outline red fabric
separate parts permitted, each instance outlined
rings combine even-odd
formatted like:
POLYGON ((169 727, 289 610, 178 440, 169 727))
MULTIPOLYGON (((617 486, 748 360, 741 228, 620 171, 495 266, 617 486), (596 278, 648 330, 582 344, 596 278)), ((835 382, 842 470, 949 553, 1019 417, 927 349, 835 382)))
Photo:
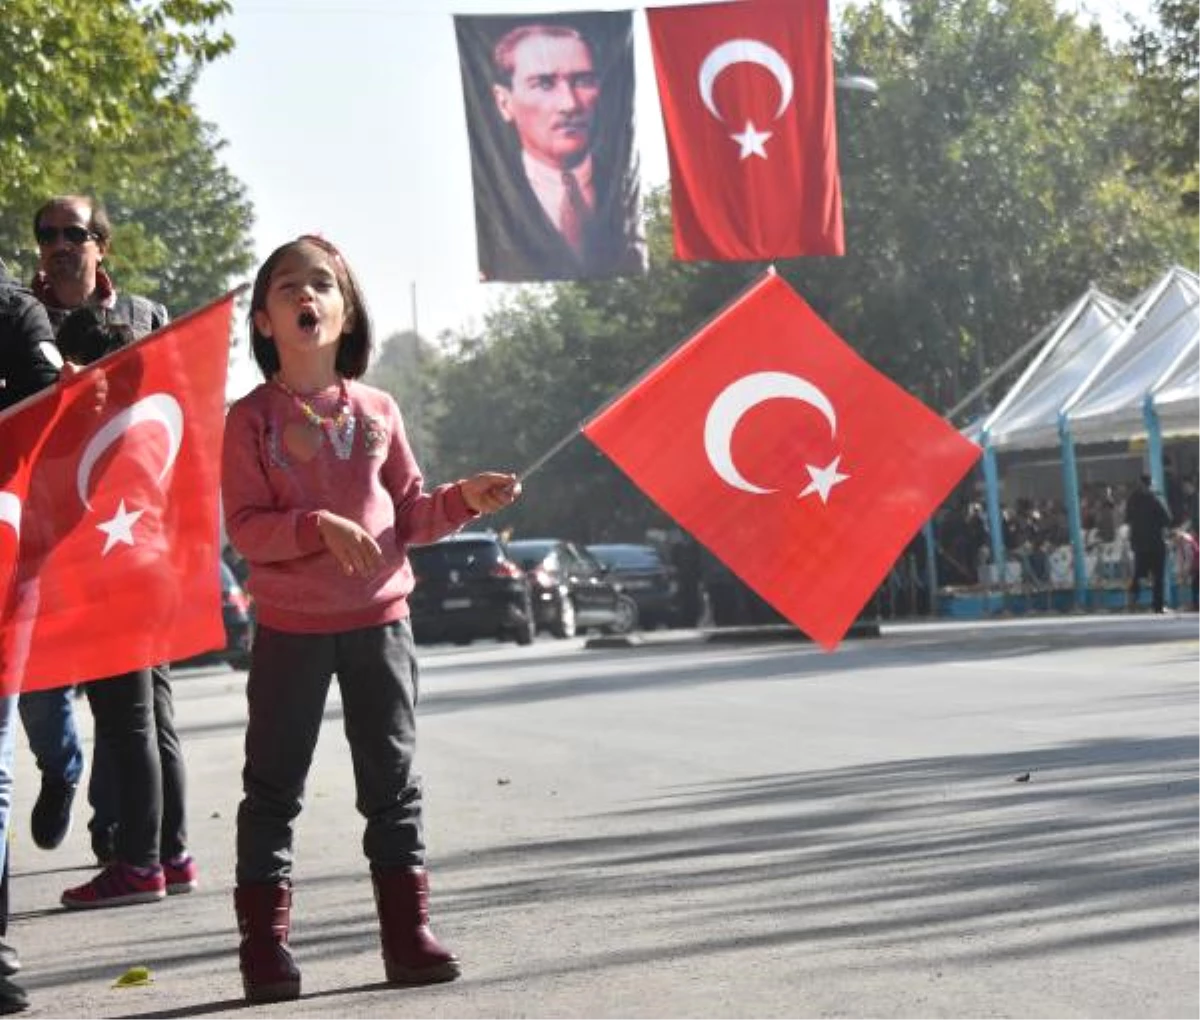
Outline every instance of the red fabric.
POLYGON ((873 368, 832 332, 782 279, 770 273, 586 426, 583 432, 667 512, 777 610, 829 650, 839 642, 909 540, 980 455, 979 448, 873 368), (727 444, 716 425, 717 413, 748 379, 765 385, 726 419, 727 444), (824 479, 824 497, 815 485, 824 479))
POLYGON ((826 0, 747 0, 741 2, 649 9, 647 13, 670 160, 671 194, 676 254, 682 260, 754 260, 810 255, 839 255, 844 253, 843 220, 837 152, 830 26, 826 0), (771 137, 743 143, 732 138, 750 129, 771 137))
POLYGON ((220 647, 224 643, 219 583, 218 479, 224 411, 224 394, 233 294, 97 363, 0 419, 0 691, 33 690, 112 675, 220 647))

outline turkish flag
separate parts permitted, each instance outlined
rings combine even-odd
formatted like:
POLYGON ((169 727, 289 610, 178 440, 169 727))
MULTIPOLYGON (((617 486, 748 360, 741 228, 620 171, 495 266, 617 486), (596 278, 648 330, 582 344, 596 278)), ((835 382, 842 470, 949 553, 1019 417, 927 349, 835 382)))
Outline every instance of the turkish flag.
POLYGON ((837 155, 831 39, 827 0, 747 0, 740 2, 648 9, 647 13, 670 160, 671 197, 676 255, 682 260, 755 260, 844 253, 842 202, 837 155))
POLYGON ((584 427, 585 434, 661 507, 772 606, 828 650, 836 646, 908 542, 981 454, 977 446, 859 357, 775 274, 769 273, 584 427))
POLYGON ((114 675, 221 647, 224 642, 220 596, 218 492, 233 293, 113 354, 0 416, 0 691, 34 690, 114 675))

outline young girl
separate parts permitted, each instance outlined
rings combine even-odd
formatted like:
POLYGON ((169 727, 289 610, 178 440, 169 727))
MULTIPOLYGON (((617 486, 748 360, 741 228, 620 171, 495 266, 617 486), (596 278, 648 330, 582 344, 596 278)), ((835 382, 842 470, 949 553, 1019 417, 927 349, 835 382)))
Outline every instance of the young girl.
POLYGON ((460 964, 429 931, 420 786, 413 767, 417 673, 406 599, 414 583, 405 547, 443 537, 477 516, 511 505, 520 490, 514 475, 487 473, 425 491, 393 397, 357 381, 368 367, 371 328, 358 284, 337 249, 324 239, 306 235, 273 251, 256 276, 250 311, 253 354, 267 381, 231 407, 226 424, 222 489, 229 538, 250 566, 248 585, 255 600, 258 624, 249 675, 244 796, 238 811, 235 905, 241 937, 239 956, 246 998, 254 1003, 297 998, 301 979, 287 944, 290 919, 293 824, 298 815, 332 673, 338 676, 356 782, 357 806, 366 819, 363 847, 371 866, 387 979, 392 983, 421 984, 456 979, 460 964))

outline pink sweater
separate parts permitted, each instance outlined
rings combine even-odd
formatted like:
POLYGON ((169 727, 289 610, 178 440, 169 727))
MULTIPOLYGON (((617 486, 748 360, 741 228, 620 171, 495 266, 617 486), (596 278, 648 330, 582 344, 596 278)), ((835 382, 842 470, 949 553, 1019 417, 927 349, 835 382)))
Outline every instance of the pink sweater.
MULTIPOLYGON (((338 444, 308 424, 294 400, 274 384, 262 384, 233 405, 226 420, 222 475, 222 496, 229 539, 250 565, 249 585, 259 622, 284 632, 333 633, 390 622, 408 615, 407 597, 415 583, 406 555, 407 545, 431 542, 454 531, 477 515, 466 506, 458 482, 425 491, 397 406, 391 395, 361 383, 348 383, 352 423, 343 427, 338 444), (385 559, 371 577, 347 576, 324 546, 316 525, 318 510, 326 510, 359 523, 378 541, 385 559)), ((314 406, 324 414, 336 403, 336 390, 314 406)))

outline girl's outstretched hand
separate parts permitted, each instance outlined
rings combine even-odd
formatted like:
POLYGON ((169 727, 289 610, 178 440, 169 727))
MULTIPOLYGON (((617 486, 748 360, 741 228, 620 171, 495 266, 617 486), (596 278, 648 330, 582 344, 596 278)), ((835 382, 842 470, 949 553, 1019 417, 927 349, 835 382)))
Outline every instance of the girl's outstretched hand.
POLYGON ((326 547, 337 560, 347 575, 371 576, 382 562, 382 553, 379 545, 367 531, 353 521, 322 510, 317 517, 317 529, 326 547))
POLYGON ((460 482, 463 498, 469 508, 479 514, 493 513, 510 505, 517 499, 521 492, 521 485, 515 475, 493 472, 482 472, 460 482))

